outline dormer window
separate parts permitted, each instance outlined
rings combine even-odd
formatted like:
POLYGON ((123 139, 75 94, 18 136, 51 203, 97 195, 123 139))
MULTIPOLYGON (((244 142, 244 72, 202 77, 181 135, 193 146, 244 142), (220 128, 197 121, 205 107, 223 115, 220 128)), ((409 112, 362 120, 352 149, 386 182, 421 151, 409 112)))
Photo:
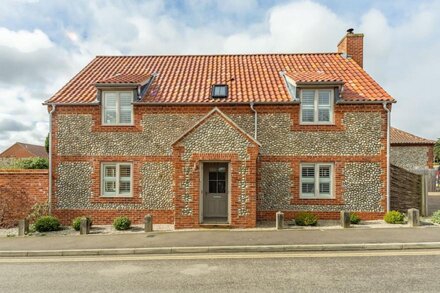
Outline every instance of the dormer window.
POLYGON ((227 98, 228 94, 228 85, 220 84, 218 85, 213 85, 212 88, 212 94, 211 92, 212 98, 227 98))
POLYGON ((329 124, 333 123, 333 110, 334 90, 330 89, 301 89, 301 124, 329 124))
POLYGON ((133 108, 132 104, 133 100, 133 91, 103 91, 102 98, 102 121, 103 125, 133 125, 133 108))

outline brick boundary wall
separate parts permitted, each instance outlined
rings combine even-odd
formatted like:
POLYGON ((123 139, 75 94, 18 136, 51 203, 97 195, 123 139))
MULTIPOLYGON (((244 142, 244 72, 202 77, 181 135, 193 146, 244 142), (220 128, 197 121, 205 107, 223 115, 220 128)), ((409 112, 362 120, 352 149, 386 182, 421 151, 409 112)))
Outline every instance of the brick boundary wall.
POLYGON ((0 217, 0 226, 5 226, 7 227, 16 225, 20 219, 25 218, 29 213, 33 205, 37 203, 45 203, 48 199, 48 170, 4 170, 0 169, 0 213, 3 213, 3 225, 0 217))
POLYGON ((411 208, 415 208, 420 210, 422 205, 422 176, 408 171, 402 168, 392 165, 390 167, 390 209, 399 211, 404 212, 411 208))

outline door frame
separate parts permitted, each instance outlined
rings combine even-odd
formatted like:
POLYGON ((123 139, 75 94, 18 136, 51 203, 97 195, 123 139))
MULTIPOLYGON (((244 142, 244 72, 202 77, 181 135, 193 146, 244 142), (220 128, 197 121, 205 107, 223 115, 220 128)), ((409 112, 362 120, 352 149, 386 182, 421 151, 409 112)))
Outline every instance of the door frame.
POLYGON ((215 160, 211 161, 209 160, 205 160, 203 161, 199 161, 199 224, 203 224, 204 220, 204 213, 203 209, 204 205, 203 203, 204 197, 204 186, 205 188, 204 179, 204 167, 205 163, 223 163, 227 164, 227 169, 228 173, 227 176, 228 180, 227 189, 227 198, 228 202, 227 207, 228 205, 227 222, 223 224, 231 224, 231 172, 232 174, 231 166, 231 162, 229 161, 223 161, 215 160))

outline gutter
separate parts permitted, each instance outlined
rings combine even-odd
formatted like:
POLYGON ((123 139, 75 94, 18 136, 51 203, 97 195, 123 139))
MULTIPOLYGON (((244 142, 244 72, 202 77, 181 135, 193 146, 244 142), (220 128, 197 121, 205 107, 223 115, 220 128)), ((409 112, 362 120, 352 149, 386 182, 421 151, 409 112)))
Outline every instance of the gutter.
POLYGON ((257 139, 258 122, 258 114, 256 110, 254 108, 254 104, 252 101, 250 104, 250 108, 254 113, 254 137, 256 141, 257 139))
POLYGON ((390 109, 387 108, 387 102, 383 102, 383 107, 384 109, 387 113, 387 212, 391 211, 390 210, 390 123, 391 113, 390 109))
POLYGON ((52 116, 56 109, 56 104, 51 104, 52 108, 50 112, 49 113, 49 178, 48 182, 49 182, 48 194, 49 214, 50 216, 52 213, 52 174, 53 170, 52 165, 52 116))

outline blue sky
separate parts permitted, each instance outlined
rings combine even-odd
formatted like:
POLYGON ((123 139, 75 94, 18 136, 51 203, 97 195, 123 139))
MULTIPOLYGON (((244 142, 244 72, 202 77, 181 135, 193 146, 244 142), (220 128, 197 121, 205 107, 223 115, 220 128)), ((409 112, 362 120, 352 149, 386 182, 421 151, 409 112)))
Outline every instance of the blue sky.
POLYGON ((110 0, 106 1, 22 0, 3 0, 0 18, 0 152, 16 141, 42 144, 48 129, 48 115, 41 103, 55 92, 96 55, 111 54, 189 54, 291 52, 324 52, 335 51, 337 44, 347 28, 352 27, 365 34, 364 62, 366 70, 398 101, 392 111, 392 124, 397 127, 431 139, 440 138, 440 118, 438 120, 440 93, 436 86, 440 78, 440 1, 346 1, 242 0, 130 1, 110 0))

